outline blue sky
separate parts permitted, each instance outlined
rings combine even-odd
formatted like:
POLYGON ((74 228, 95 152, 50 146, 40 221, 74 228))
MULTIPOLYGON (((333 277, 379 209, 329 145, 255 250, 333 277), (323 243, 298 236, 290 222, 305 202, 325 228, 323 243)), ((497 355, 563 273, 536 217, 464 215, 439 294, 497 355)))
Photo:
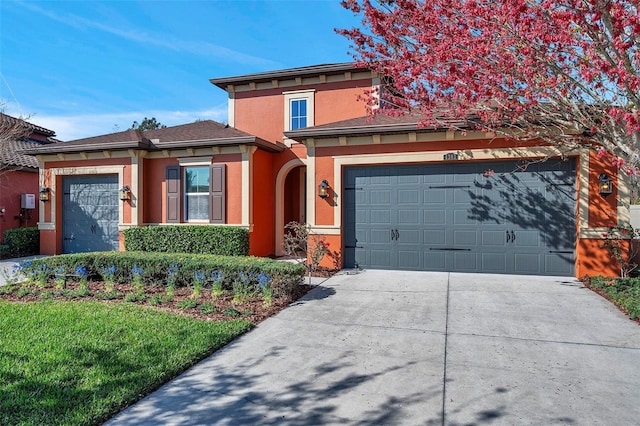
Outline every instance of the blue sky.
POLYGON ((222 77, 303 66, 350 61, 349 42, 333 29, 359 26, 359 19, 341 7, 339 0, 203 1, 24 1, 2 0, 0 6, 0 100, 3 111, 15 116, 30 116, 29 121, 55 131, 59 139, 68 140, 125 130, 135 121, 150 116, 167 125, 188 123, 200 119, 227 120, 227 93, 209 83, 209 78, 222 77))

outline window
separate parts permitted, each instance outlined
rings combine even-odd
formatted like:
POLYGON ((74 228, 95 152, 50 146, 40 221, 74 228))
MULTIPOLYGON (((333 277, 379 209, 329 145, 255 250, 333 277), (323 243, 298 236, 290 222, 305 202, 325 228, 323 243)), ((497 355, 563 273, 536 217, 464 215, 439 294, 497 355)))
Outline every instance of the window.
POLYGON ((291 113, 291 117, 290 130, 294 130, 307 127, 307 99, 292 99, 290 109, 291 113))
POLYGON ((185 203, 184 218, 185 222, 200 221, 209 221, 209 180, 210 176, 208 167, 185 167, 184 170, 185 195, 184 200, 185 203))
POLYGON ((314 107, 315 89, 303 90, 287 92, 283 92, 285 108, 284 115, 284 131, 294 130, 312 126, 314 125, 314 107))
POLYGON ((222 224, 226 223, 226 164, 211 164, 209 158, 204 160, 194 159, 179 160, 181 165, 168 166, 166 170, 166 203, 165 218, 167 223, 196 222, 205 222, 222 224))

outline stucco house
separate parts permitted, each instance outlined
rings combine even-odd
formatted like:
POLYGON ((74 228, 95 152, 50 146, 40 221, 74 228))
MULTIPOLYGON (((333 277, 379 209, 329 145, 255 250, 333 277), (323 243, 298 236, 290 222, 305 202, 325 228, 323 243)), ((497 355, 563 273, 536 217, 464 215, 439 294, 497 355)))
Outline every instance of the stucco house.
POLYGON ((0 145, 0 244, 3 240, 5 230, 23 227, 32 227, 37 225, 39 217, 38 194, 39 189, 38 160, 32 156, 24 154, 20 150, 38 147, 57 142, 54 131, 27 122, 23 120, 0 112, 0 130, 2 141, 0 145))
POLYGON ((228 93, 228 126, 208 120, 141 133, 132 130, 68 142, 46 145, 28 150, 41 164, 40 185, 51 197, 40 204, 41 253, 46 254, 81 251, 123 249, 121 230, 134 226, 160 226, 166 224, 235 225, 250 229, 250 254, 262 256, 281 255, 285 224, 293 220, 309 223, 316 234, 330 242, 333 256, 344 268, 364 268, 574 276, 589 274, 616 274, 617 270, 601 246, 603 230, 614 222, 628 220, 628 190, 614 169, 587 150, 566 153, 550 146, 516 144, 483 132, 420 128, 415 117, 368 116, 362 97, 380 85, 380 76, 348 63, 315 66, 212 79, 211 83, 228 93), (602 190, 602 178, 608 178, 610 191, 602 190))

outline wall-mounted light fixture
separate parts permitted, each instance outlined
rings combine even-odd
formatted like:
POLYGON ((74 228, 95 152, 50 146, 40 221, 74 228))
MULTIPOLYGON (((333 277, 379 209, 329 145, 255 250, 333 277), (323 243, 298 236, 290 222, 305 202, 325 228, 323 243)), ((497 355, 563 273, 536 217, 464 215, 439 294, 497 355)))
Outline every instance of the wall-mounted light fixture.
POLYGON ((127 185, 126 185, 122 187, 119 192, 120 193, 119 197, 121 201, 126 201, 130 199, 130 187, 127 185))
POLYGON ((39 194, 39 198, 41 202, 45 202, 49 201, 50 197, 50 188, 46 187, 44 187, 40 189, 39 194))
POLYGON ((604 195, 613 193, 612 192, 612 181, 610 177, 605 173, 601 173, 598 179, 599 193, 604 195))
POLYGON ((328 197, 328 192, 329 184, 327 180, 324 180, 319 184, 318 189, 318 195, 320 198, 324 198, 328 197))

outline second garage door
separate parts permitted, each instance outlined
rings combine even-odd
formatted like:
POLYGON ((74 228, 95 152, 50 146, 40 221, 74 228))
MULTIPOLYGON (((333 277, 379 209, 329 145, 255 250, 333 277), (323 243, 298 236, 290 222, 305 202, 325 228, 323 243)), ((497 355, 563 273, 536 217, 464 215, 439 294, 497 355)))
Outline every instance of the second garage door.
POLYGON ((576 194, 575 162, 551 159, 542 163, 515 161, 348 167, 344 172, 344 251, 345 267, 442 271, 555 275, 574 275, 576 194))
POLYGON ((118 175, 94 175, 90 176, 63 176, 63 199, 62 206, 63 228, 63 238, 62 247, 64 253, 118 250, 119 244, 118 221, 119 208, 118 199, 118 175))

